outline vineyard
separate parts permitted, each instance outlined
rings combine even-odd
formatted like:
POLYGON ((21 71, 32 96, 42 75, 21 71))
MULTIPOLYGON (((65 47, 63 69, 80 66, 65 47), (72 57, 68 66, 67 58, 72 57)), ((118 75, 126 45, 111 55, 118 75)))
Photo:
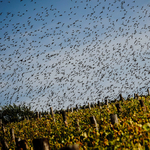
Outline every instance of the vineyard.
POLYGON ((103 103, 97 102, 93 105, 89 104, 81 108, 74 108, 67 110, 63 110, 58 113, 54 114, 52 108, 50 114, 46 114, 42 116, 37 113, 37 118, 26 119, 22 121, 18 122, 12 122, 5 125, 1 124, 0 137, 1 141, 0 146, 0 150, 5 149, 15 149, 17 144, 17 139, 24 140, 26 147, 22 147, 19 149, 39 149, 34 146, 41 143, 35 140, 38 139, 42 139, 46 141, 49 148, 47 149, 57 150, 70 145, 76 144, 80 147, 77 149, 85 150, 92 149, 96 150, 103 149, 121 149, 137 149, 142 150, 150 149, 150 96, 139 96, 135 94, 134 98, 132 97, 125 100, 120 95, 120 100, 116 100, 110 103, 109 104, 107 100, 103 103))

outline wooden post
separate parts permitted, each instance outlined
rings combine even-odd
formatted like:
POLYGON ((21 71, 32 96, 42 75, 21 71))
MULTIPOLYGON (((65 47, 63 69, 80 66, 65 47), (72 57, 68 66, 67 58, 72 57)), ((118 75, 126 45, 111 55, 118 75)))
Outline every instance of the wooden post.
POLYGON ((136 93, 134 93, 134 99, 136 99, 136 93))
POLYGON ((76 110, 78 113, 78 105, 76 103, 76 110))
POLYGON ((95 102, 94 106, 95 104, 95 107, 97 107, 97 103, 95 102))
POLYGON ((40 139, 33 139, 33 149, 36 150, 50 150, 49 142, 48 138, 42 138, 40 139))
POLYGON ((141 107, 144 107, 145 106, 143 100, 139 100, 141 107))
POLYGON ((16 144, 15 139, 14 129, 12 128, 11 127, 10 132, 11 138, 14 143, 16 144))
POLYGON ((98 127, 97 122, 95 118, 95 116, 91 116, 90 118, 91 124, 94 124, 96 129, 96 131, 98 131, 98 127))
POLYGON ((83 109, 86 109, 86 106, 84 104, 83 109))
POLYGON ((5 135, 5 128, 2 123, 2 128, 3 136, 1 137, 3 137, 1 141, 2 145, 2 150, 9 150, 9 147, 7 143, 4 139, 5 135))
POLYGON ((29 120, 29 118, 30 117, 26 116, 26 120, 29 120))
POLYGON ((78 105, 76 103, 76 109, 78 109, 78 105))
POLYGON ((123 101, 124 103, 124 97, 123 99, 122 94, 120 94, 119 97, 120 97, 120 101, 123 101))
POLYGON ((140 95, 136 94, 137 98, 137 100, 139 100, 139 96, 140 95))
POLYGON ((79 119, 76 119, 76 126, 78 131, 80 131, 79 119))
POLYGON ((36 112, 36 118, 39 119, 39 112, 36 112))
POLYGON ((127 100, 131 99, 130 98, 130 95, 128 95, 127 100))
POLYGON ((28 150, 29 148, 26 140, 20 140, 16 139, 16 143, 17 149, 15 150, 28 150))
POLYGON ((95 108, 95 106, 92 102, 92 107, 95 108))
POLYGON ((6 141, 4 140, 1 141, 2 145, 2 150, 9 150, 9 147, 6 141))
POLYGON ((45 114, 45 119, 47 119, 47 114, 45 114))
POLYGON ((110 114, 111 122, 113 124, 118 124, 118 119, 117 114, 110 114))
POLYGON ((67 112, 69 112, 69 105, 67 108, 67 112))
POLYGON ((148 87, 148 90, 147 88, 148 96, 150 96, 150 92, 148 87))
POLYGON ((91 111, 91 107, 89 102, 88 105, 88 107, 91 111))
POLYGON ((55 116, 53 110, 52 106, 51 108, 50 106, 50 112, 52 117, 55 123, 55 116))
POLYGON ((109 106, 108 105, 108 99, 105 100, 105 105, 109 106))
POLYGON ((134 94, 134 99, 139 99, 139 95, 135 93, 134 94))
POLYGON ((91 103, 91 108, 94 108, 93 103, 91 103))
POLYGON ((41 112, 39 112, 39 119, 41 119, 41 112))
POLYGON ((2 124, 2 128, 3 136, 5 135, 5 128, 2 124))
POLYGON ((146 108, 144 103, 142 99, 140 100, 139 101, 142 108, 143 106, 144 111, 146 111, 146 108))
POLYGON ((65 123, 65 126, 68 126, 66 113, 65 111, 62 111, 63 122, 65 123))
POLYGON ((71 108, 71 113, 73 113, 73 108, 71 106, 70 110, 71 108))
POLYGON ((16 138, 15 136, 15 140, 16 144, 20 141, 22 140, 20 138, 16 138))
POLYGON ((115 103, 116 102, 119 100, 115 99, 115 103))
POLYGON ((119 103, 115 104, 115 105, 117 109, 118 113, 122 111, 121 105, 122 104, 119 103))
POLYGON ((77 144, 73 144, 75 145, 70 145, 62 148, 59 150, 79 150, 79 145, 77 144))
POLYGON ((2 128, 3 122, 2 124, 2 119, 0 119, 0 128, 2 128))
POLYGON ((99 106, 101 106, 100 101, 98 101, 97 104, 99 106))
POLYGON ((99 100, 97 103, 97 104, 100 109, 101 109, 101 104, 99 100))

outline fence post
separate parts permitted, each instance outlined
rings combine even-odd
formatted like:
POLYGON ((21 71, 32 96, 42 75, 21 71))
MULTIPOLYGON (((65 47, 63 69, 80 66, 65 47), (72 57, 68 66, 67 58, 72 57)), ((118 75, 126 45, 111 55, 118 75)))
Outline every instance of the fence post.
POLYGON ((117 109, 118 113, 122 111, 121 105, 122 104, 119 103, 115 104, 115 105, 117 109))
POLYGON ((19 138, 15 138, 16 145, 20 140, 21 142, 21 139, 19 138))
POLYGON ((105 100, 105 105, 109 106, 108 105, 108 99, 105 100))
POLYGON ((67 112, 69 112, 69 105, 67 108, 67 112))
POLYGON ((91 107, 89 102, 88 105, 88 107, 91 111, 91 107))
POLYGON ((136 94, 137 98, 137 100, 139 100, 139 96, 140 95, 136 94))
POLYGON ((138 99, 139 101, 139 95, 135 93, 134 94, 134 99, 138 99))
POLYGON ((74 145, 70 145, 62 148, 59 150, 79 150, 79 145, 77 144, 72 144, 74 145))
POLYGON ((95 118, 95 116, 91 116, 90 118, 91 124, 94 124, 95 126, 97 132, 98 130, 98 126, 97 122, 95 118))
POLYGON ((1 144, 2 142, 2 150, 9 150, 9 147, 6 141, 4 140, 2 140, 1 144))
POLYGON ((78 105, 76 103, 76 112, 78 112, 78 105))
POLYGON ((117 114, 110 114, 111 122, 113 124, 118 124, 118 119, 117 114))
POLYGON ((148 90, 147 88, 148 96, 150 96, 150 92, 148 87, 148 90))
POLYGON ((5 127, 2 125, 3 137, 5 134, 5 127))
POLYGON ((41 119, 41 112, 39 112, 39 119, 41 119))
POLYGON ((11 127, 10 132, 11 138, 14 143, 16 144, 15 139, 14 129, 12 128, 11 127))
POLYGON ((36 118, 39 119, 39 112, 36 112, 36 118))
POLYGON ((45 119, 47 119, 47 114, 45 114, 45 119))
POLYGON ((130 95, 128 95, 127 98, 127 100, 130 100, 130 95))
POLYGON ((95 107, 97 107, 97 103, 95 101, 95 107))
POLYGON ((2 123, 2 119, 0 119, 0 127, 2 127, 3 121, 2 123))
POLYGON ((50 112, 48 110, 48 116, 50 116, 50 112))
POLYGON ((134 99, 136 99, 136 93, 134 93, 134 99))
POLYGON ((92 108, 96 108, 95 107, 94 103, 90 104, 92 105, 92 108))
POLYGON ((29 119, 28 115, 27 117, 26 117, 28 121, 29 119))
POLYGON ((99 100, 97 103, 99 108, 101 108, 101 104, 99 100))
POLYGON ((146 110, 146 108, 144 103, 142 99, 140 100, 139 101, 141 106, 144 110, 145 112, 146 110))
POLYGON ((48 138, 42 138, 40 139, 33 139, 33 149, 36 150, 50 150, 49 142, 48 138))
POLYGON ((76 122, 77 130, 80 131, 79 119, 76 119, 76 122))
POLYGON ((9 148, 8 143, 4 140, 5 132, 5 128, 2 123, 2 126, 3 138, 1 142, 2 144, 2 150, 9 150, 9 148))
POLYGON ((50 106, 50 112, 52 117, 55 123, 55 116, 53 110, 52 106, 51 108, 50 106))
POLYGON ((65 126, 68 126, 66 113, 65 111, 62 111, 63 122, 65 123, 65 126))
POLYGON ((2 124, 2 119, 0 119, 0 128, 2 128, 3 122, 2 124))
POLYGON ((18 138, 16 138, 16 143, 17 149, 15 150, 28 150, 29 148, 26 140, 22 140, 18 138))
POLYGON ((123 99, 122 94, 119 94, 120 100, 121 101, 125 102, 124 101, 124 97, 123 99))
POLYGON ((115 103, 116 102, 119 100, 115 99, 115 103))
POLYGON ((85 104, 83 107, 84 111, 86 108, 85 104))
POLYGON ((71 113, 73 113, 73 108, 71 106, 70 110, 71 108, 71 113))

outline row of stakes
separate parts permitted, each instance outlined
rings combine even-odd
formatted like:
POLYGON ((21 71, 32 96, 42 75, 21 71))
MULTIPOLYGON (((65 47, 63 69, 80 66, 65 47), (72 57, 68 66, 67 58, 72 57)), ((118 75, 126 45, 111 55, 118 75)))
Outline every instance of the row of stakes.
MULTIPOLYGON (((89 104, 91 103, 88 103, 88 106, 84 105, 83 108, 84 109, 88 108, 91 109, 91 107, 96 107, 98 105, 100 107, 101 107, 101 103, 99 100, 96 105, 96 102, 95 105, 93 103, 89 104)), ((138 99, 140 102, 141 106, 144 107, 144 104, 142 100, 139 100, 139 96, 140 97, 139 95, 134 93, 134 99, 138 99)), ((66 111, 69 112, 70 111, 73 112, 74 110, 75 109, 77 112, 78 110, 79 109, 77 105, 76 104, 76 108, 72 108, 71 107, 69 111, 69 107, 68 107, 66 111)), ((49 116, 51 113, 53 120, 54 118, 54 123, 55 121, 55 119, 53 109, 54 108, 50 107, 50 114, 48 113, 49 116)), ((36 112, 36 116, 38 119, 41 118, 41 112, 36 112)), ((123 99, 122 94, 118 95, 120 96, 120 101, 123 101, 124 103, 124 97, 123 99)), ((109 102, 107 98, 105 101, 105 105, 109 106, 108 105, 109 102)), ((120 104, 118 104, 120 103, 116 104, 117 110, 120 109, 120 104)), ((148 96, 150 96, 150 92, 148 88, 148 96)), ((112 102, 116 102, 119 100, 115 99, 114 101, 110 101, 112 102)), ((62 110, 58 113, 60 114, 64 111, 66 110, 62 110)), ((29 120, 29 119, 28 115, 26 119, 29 120)), ((45 119, 47 116, 48 115, 45 115, 45 119)), ((128 96, 127 101, 129 98, 128 96)), ((25 117, 24 118, 25 120, 25 117)))
MULTIPOLYGON (((92 102, 90 106, 90 104, 89 102, 87 107, 85 104, 83 107, 83 109, 89 108, 90 110, 92 106, 93 107, 96 107, 97 105, 95 102, 95 106, 92 102)), ((46 115, 50 115, 51 113, 53 120, 54 118, 54 122, 55 120, 54 115, 52 107, 50 107, 50 114, 49 112, 46 114, 45 112, 45 118, 48 116, 46 115)), ((66 111, 69 112, 70 111, 73 112, 74 110, 75 109, 77 112, 78 110, 79 109, 77 105, 76 104, 76 108, 72 108, 71 107, 69 111, 69 107, 68 107, 66 111)), ((42 114, 41 112, 36 112, 36 118, 41 118, 42 114)), ((139 99, 140 96, 139 95, 134 93, 134 99, 139 99)), ((124 97, 123 99, 122 94, 118 95, 120 96, 120 101, 124 101, 124 97)), ((106 100, 105 101, 105 105, 108 105, 109 101, 108 103, 108 99, 106 100)), ((25 117, 24 115, 24 119, 30 120, 29 119, 29 117, 27 116, 25 117)), ((148 96, 150 96, 150 92, 148 88, 147 90, 148 94, 148 96)), ((101 102, 98 101, 98 106, 101 107, 101 102)), ((116 102, 119 100, 115 99, 115 100, 110 102, 114 103, 112 102, 116 102)), ((62 110, 57 113, 61 114, 63 110, 62 110)), ((141 105, 144 105, 142 103, 144 102, 140 101, 141 105)), ((127 99, 128 100, 130 98, 130 94, 127 99)))
MULTIPOLYGON (((33 139, 33 149, 36 150, 50 150, 50 146, 49 143, 48 138, 43 138, 39 139, 33 139)), ((22 140, 19 138, 15 138, 14 131, 13 127, 11 130, 10 128, 10 133, 12 138, 12 142, 13 140, 16 146, 16 149, 14 150, 28 150, 29 148, 26 140, 22 140)), ((118 118, 117 114, 110 114, 111 123, 114 124, 118 124, 118 118)), ((61 148, 60 150, 66 150, 64 149, 73 150, 79 150, 79 146, 76 144, 72 145, 69 145, 71 146, 61 148)), ((95 127, 96 131, 99 131, 97 122, 94 115, 90 117, 91 125, 92 123, 95 127)), ((138 94, 134 94, 134 99, 138 99, 142 108, 144 108, 144 111, 146 111, 146 108, 143 100, 141 98, 139 101, 139 96, 138 94)), ((1 141, 2 145, 2 149, 0 150, 9 150, 9 147, 6 141, 2 139, 1 141)), ((61 113, 63 118, 63 123, 64 121, 65 126, 68 126, 67 120, 66 111, 62 111, 61 113)), ((5 135, 5 128, 2 122, 2 119, 0 119, 0 125, 2 129, 3 133, 3 138, 5 135)), ((121 112, 122 110, 121 105, 120 103, 116 103, 115 105, 117 109, 118 112, 121 112)), ((55 116, 52 107, 50 112, 54 122, 55 122, 55 116)), ((77 130, 80 131, 80 128, 79 121, 77 118, 76 121, 77 130)), ((36 117, 37 115, 37 119, 41 118, 41 113, 38 113, 37 111, 36 117)), ((123 101, 124 101, 124 99, 120 93, 120 100, 123 101)), ((109 106, 108 105, 108 100, 105 100, 105 105, 109 106)), ((101 104, 98 100, 98 105, 101 109, 101 104)), ((88 104, 88 108, 91 109, 91 107, 89 103, 88 104)), ((149 88, 148 90, 148 96, 150 95, 149 88)), ((73 109, 71 109, 71 112, 73 112, 73 109)), ((116 102, 117 102, 117 100, 113 101, 116 102)), ((94 104, 93 107, 95 107, 94 104)), ((77 111, 79 110, 77 109, 76 109, 77 111)))

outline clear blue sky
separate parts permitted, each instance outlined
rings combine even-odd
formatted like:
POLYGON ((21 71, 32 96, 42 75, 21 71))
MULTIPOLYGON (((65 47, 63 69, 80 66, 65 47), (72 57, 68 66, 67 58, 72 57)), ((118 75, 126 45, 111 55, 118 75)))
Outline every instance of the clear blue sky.
POLYGON ((103 101, 108 95, 108 99, 118 98, 119 92, 126 98, 129 93, 132 97, 134 92, 139 92, 139 94, 147 94, 146 90, 150 85, 150 41, 150 2, 147 0, 124 0, 109 1, 107 0, 44 0, 0 0, 0 7, 0 85, 1 89, 0 94, 0 101, 1 105, 25 102, 32 105, 34 110, 34 108, 48 110, 50 105, 58 109, 79 104, 83 105, 86 101, 93 102, 98 100, 103 101))

